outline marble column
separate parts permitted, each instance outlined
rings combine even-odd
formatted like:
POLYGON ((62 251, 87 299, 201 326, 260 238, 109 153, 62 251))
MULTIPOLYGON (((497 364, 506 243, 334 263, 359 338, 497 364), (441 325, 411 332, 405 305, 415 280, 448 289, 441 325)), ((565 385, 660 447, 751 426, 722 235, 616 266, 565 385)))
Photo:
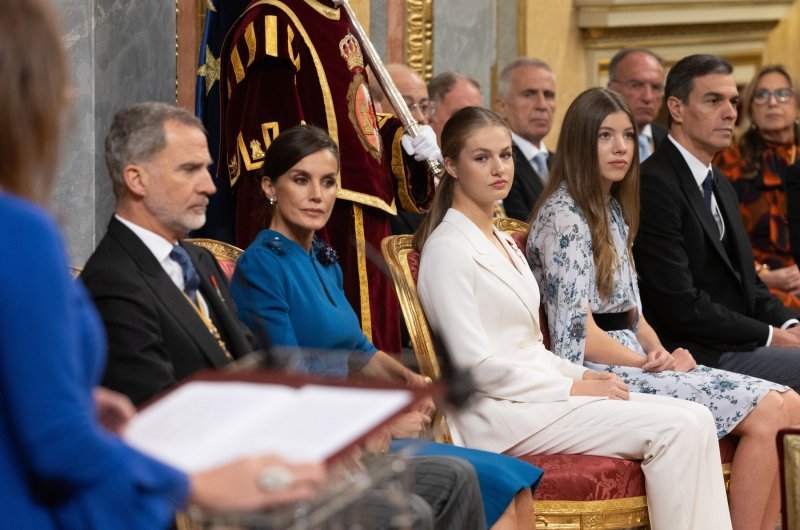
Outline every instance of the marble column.
POLYGON ((485 104, 489 103, 492 79, 491 72, 496 60, 496 2, 484 0, 433 0, 433 75, 449 70, 456 70, 474 77, 481 85, 485 104))
POLYGON ((176 70, 175 55, 175 2, 168 0, 137 2, 121 0, 56 0, 54 4, 60 15, 72 69, 74 102, 72 115, 63 135, 60 172, 53 198, 54 209, 62 224, 69 248, 71 263, 80 266, 85 262, 104 233, 114 205, 112 188, 105 168, 103 150, 105 136, 114 114, 118 109, 139 101, 151 100, 175 103, 176 70))

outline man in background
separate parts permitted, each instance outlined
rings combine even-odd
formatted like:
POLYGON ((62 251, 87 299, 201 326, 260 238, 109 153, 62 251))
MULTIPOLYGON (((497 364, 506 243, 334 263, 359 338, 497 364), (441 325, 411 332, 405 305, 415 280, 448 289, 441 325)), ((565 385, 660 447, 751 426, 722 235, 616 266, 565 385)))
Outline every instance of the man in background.
POLYGON ((631 108, 637 126, 640 162, 646 160, 667 136, 667 129, 654 121, 659 113, 664 95, 664 61, 661 57, 649 50, 641 48, 624 48, 613 56, 609 65, 609 79, 607 87, 623 96, 631 108))
POLYGON ((447 71, 436 76, 428 83, 428 92, 432 105, 429 120, 439 142, 441 145, 441 132, 448 119, 457 111, 464 107, 473 106, 482 107, 484 103, 480 85, 477 81, 468 75, 453 71, 447 71))
POLYGON ((548 165, 550 154, 543 141, 544 137, 550 132, 554 120, 556 89, 555 79, 549 65, 543 61, 533 58, 518 58, 505 67, 501 72, 498 79, 498 96, 496 102, 497 112, 508 122, 512 135, 512 148, 515 164, 514 181, 508 195, 503 203, 507 216, 524 221, 528 220, 531 210, 542 191, 549 174, 548 165))

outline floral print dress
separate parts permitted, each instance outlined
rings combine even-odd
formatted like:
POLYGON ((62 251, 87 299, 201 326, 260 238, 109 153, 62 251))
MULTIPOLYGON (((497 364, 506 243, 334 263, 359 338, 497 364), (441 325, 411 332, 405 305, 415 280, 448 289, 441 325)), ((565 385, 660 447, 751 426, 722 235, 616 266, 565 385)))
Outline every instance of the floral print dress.
POLYGON ((641 305, 635 273, 627 248, 628 227, 624 220, 621 208, 615 199, 610 199, 607 212, 613 240, 619 260, 614 276, 613 294, 606 300, 601 298, 597 290, 590 231, 586 218, 567 190, 563 185, 541 208, 532 226, 526 249, 529 262, 540 287, 542 303, 547 315, 552 351, 561 357, 596 370, 612 372, 624 380, 634 392, 664 395, 697 402, 709 408, 715 418, 718 436, 724 437, 747 415, 770 390, 787 391, 788 387, 757 378, 699 365, 691 372, 668 371, 653 373, 634 367, 596 364, 584 360, 586 336, 587 306, 595 313, 632 312, 633 329, 608 331, 609 335, 636 353, 646 355, 636 336, 641 305))

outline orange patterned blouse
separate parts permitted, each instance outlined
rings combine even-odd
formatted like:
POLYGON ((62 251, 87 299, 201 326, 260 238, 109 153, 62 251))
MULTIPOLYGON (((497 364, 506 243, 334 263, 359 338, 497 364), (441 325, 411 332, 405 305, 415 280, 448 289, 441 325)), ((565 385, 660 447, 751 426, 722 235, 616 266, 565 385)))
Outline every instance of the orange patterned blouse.
MULTIPOLYGON (((786 267, 795 264, 790 251, 785 188, 783 180, 787 169, 796 159, 798 155, 796 146, 791 143, 781 144, 766 142, 766 147, 762 155, 761 171, 752 178, 747 178, 742 176, 746 161, 742 156, 739 147, 735 145, 718 154, 714 162, 721 172, 730 180, 738 195, 741 215, 752 245, 754 257, 757 263, 768 265, 770 269, 786 267)), ((787 306, 800 308, 800 299, 782 291, 771 289, 787 306)))

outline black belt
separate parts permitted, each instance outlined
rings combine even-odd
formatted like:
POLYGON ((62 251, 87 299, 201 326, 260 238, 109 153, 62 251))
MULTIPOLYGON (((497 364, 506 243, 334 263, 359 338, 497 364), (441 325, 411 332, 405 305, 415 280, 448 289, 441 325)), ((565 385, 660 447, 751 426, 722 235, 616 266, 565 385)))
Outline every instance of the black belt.
POLYGON ((630 329, 629 318, 629 311, 624 312, 608 313, 593 313, 592 315, 594 320, 598 327, 605 331, 622 330, 630 329))

